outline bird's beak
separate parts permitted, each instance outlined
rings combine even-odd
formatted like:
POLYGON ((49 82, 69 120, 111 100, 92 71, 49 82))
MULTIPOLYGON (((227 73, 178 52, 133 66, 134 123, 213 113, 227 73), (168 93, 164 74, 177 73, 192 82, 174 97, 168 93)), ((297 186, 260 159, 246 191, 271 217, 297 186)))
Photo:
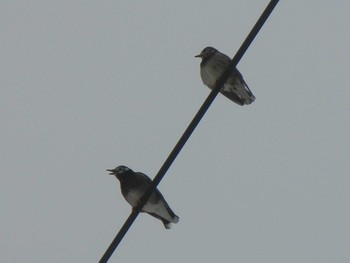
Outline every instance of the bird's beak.
POLYGON ((195 56, 196 57, 200 57, 200 58, 204 55, 200 54, 195 56))
POLYGON ((106 171, 110 172, 109 175, 114 175, 116 173, 115 170, 116 169, 107 169, 106 171))

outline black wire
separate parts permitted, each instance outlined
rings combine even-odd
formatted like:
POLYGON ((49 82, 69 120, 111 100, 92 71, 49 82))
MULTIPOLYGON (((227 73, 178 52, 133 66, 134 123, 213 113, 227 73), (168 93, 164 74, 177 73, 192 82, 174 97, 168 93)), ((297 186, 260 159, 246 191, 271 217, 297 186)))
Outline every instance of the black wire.
POLYGON ((181 137, 158 172, 149 188, 141 200, 139 204, 131 213, 99 262, 100 263, 106 263, 109 259, 121 241, 147 201, 168 170, 187 141, 204 115, 233 70, 236 66, 268 18, 279 1, 280 0, 271 0, 241 46, 232 60, 230 65, 224 73, 218 80, 215 86, 181 137))

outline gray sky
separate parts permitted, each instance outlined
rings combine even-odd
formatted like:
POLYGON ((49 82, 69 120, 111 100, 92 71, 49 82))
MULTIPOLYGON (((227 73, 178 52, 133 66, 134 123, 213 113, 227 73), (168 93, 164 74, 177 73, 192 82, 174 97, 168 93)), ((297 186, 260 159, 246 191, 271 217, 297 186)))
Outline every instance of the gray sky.
MULTIPOLYGON (((121 195, 118 182, 107 174, 106 169, 122 164, 153 177, 210 91, 203 85, 199 75, 199 59, 194 58, 205 46, 213 46, 232 57, 269 1, 178 1, 171 3, 160 1, 3 1, 0 5, 1 50, 0 105, 1 180, 0 189, 1 218, 0 231, 0 262, 97 262, 100 258, 129 214, 130 208, 121 195)), ((349 0, 281 1, 238 66, 257 99, 252 105, 241 107, 219 95, 159 186, 170 205, 180 218, 180 222, 167 232, 161 222, 146 214, 139 216, 110 262, 238 262, 242 263, 269 262, 350 262, 350 216, 349 207, 350 178, 349 71, 350 61, 349 0)))

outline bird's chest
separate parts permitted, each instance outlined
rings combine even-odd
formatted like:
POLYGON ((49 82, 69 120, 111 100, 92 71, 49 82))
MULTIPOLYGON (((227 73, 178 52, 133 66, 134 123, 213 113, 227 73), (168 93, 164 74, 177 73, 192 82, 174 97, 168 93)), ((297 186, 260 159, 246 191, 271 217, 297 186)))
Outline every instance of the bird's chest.
POLYGON ((122 190, 124 197, 129 204, 133 207, 136 207, 138 204, 144 193, 144 191, 139 191, 134 189, 130 189, 128 190, 122 190))
POLYGON ((216 80, 222 75, 225 68, 221 67, 214 61, 209 61, 203 65, 201 65, 201 77, 203 81, 204 84, 210 87, 213 87, 216 80))
MULTIPOLYGON (((122 193, 125 199, 132 207, 136 207, 139 203, 146 191, 146 189, 122 189, 122 193)), ((154 204, 158 202, 159 200, 158 196, 154 193, 153 193, 147 202, 144 208, 152 204, 154 204)))

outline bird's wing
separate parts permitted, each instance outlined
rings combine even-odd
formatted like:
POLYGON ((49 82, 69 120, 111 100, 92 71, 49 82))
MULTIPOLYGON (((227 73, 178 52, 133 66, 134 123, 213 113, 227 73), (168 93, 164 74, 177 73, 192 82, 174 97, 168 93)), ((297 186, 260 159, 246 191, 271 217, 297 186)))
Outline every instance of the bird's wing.
POLYGON ((143 181, 148 184, 151 184, 152 180, 145 174, 140 172, 136 172, 135 175, 135 177, 136 175, 138 179, 143 181))
MULTIPOLYGON (((236 94, 234 90, 230 88, 225 88, 226 84, 220 91, 220 93, 227 97, 227 98, 241 106, 245 105, 244 104, 244 101, 236 94)), ((224 69, 228 68, 231 62, 231 58, 224 54, 219 52, 215 55, 219 57, 219 59, 217 58, 213 61, 215 61, 215 65, 217 68, 221 68, 224 69)), ((232 73, 233 74, 237 74, 238 78, 243 80, 243 78, 236 68, 235 68, 232 73)))
POLYGON ((253 96, 253 94, 250 89, 246 82, 245 81, 242 75, 236 67, 233 71, 233 74, 237 76, 237 77, 241 82, 244 86, 250 95, 253 96))
MULTIPOLYGON (((156 188, 153 195, 149 198, 148 202, 153 203, 158 203, 159 200, 161 200, 165 208, 170 215, 171 218, 173 218, 176 216, 174 212, 173 212, 163 196, 160 191, 156 188)), ((137 174, 143 177, 149 186, 152 182, 152 180, 146 175, 140 172, 137 173, 137 174)), ((154 216, 153 213, 152 215, 154 216)))
POLYGON ((253 102, 255 99, 255 97, 250 90, 248 86, 244 80, 240 72, 235 68, 227 81, 221 91, 221 93, 231 100, 238 104, 242 106, 245 104, 249 104, 253 102))
POLYGON ((229 91, 225 89, 222 88, 220 92, 222 94, 232 101, 236 103, 241 106, 245 105, 244 104, 244 101, 240 98, 238 96, 234 91, 229 91))
MULTIPOLYGON (((140 172, 138 172, 136 173, 139 178, 140 182, 142 180, 143 185, 146 189, 147 188, 151 185, 152 181, 147 175, 140 172)), ((156 188, 154 192, 148 200, 148 202, 152 203, 156 203, 160 198, 162 198, 164 199, 162 195, 158 189, 156 188)))

